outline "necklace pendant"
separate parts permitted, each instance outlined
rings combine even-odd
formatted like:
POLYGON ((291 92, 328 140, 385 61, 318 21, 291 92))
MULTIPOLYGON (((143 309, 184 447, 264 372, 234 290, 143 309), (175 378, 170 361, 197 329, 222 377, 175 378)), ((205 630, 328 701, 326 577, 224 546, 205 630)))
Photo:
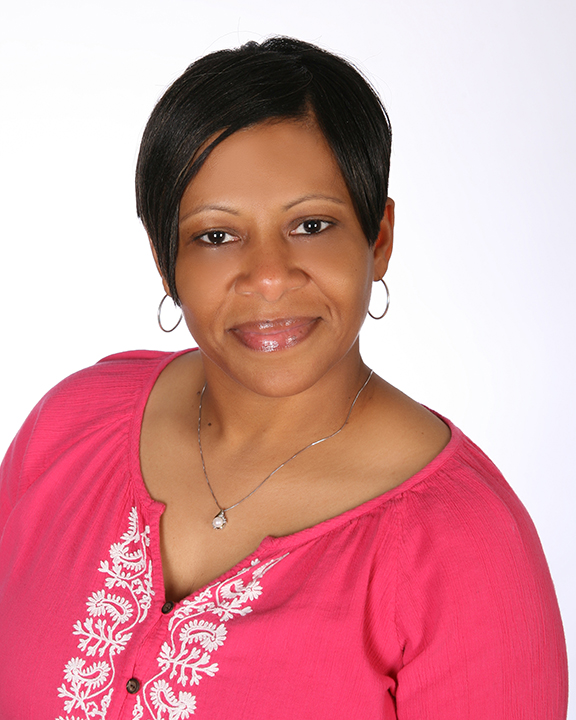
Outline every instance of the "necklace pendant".
POLYGON ((218 530, 224 529, 224 528, 227 523, 227 519, 224 510, 222 510, 213 518, 212 525, 213 529, 218 530))

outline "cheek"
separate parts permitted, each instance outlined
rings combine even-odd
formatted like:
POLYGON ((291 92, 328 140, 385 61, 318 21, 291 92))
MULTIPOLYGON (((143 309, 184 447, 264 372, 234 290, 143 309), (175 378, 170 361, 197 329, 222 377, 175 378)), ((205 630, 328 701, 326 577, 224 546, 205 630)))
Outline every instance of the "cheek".
POLYGON ((373 273, 373 262, 371 253, 366 242, 366 248, 363 244, 337 243, 323 246, 320 244, 304 249, 301 254, 301 266, 309 275, 324 294, 334 301, 342 313, 362 311, 368 305, 373 273))
POLYGON ((235 263, 228 259, 220 257, 216 257, 217 253, 213 253, 209 251, 201 254, 189 253, 177 259, 175 278, 177 291, 183 307, 189 315, 199 314, 204 315, 222 303, 233 281, 235 263))

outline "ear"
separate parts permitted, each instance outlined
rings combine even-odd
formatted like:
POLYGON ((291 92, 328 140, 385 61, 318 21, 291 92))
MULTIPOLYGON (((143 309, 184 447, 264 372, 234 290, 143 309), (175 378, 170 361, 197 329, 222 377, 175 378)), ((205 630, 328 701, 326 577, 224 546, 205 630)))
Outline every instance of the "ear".
POLYGON ((380 280, 385 274, 387 270, 393 246, 394 214, 395 204, 393 200, 388 198, 386 202, 384 213, 380 225, 379 235, 373 248, 374 258, 374 281, 380 280))
POLYGON ((161 271, 158 260, 157 254, 151 239, 150 240, 150 236, 149 239, 150 246, 154 259, 157 269, 162 279, 162 282, 165 293, 170 296, 170 292, 166 281, 161 271))

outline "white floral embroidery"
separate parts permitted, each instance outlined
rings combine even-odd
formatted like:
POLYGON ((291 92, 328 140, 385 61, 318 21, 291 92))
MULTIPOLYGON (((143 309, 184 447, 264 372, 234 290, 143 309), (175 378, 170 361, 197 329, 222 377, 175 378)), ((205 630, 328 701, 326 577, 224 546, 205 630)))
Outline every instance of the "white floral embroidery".
POLYGON ((89 658, 97 655, 103 659, 88 664, 87 659, 80 657, 72 658, 64 668, 64 682, 58 690, 59 696, 65 698, 64 707, 67 716, 61 716, 56 720, 80 720, 105 719, 111 699, 115 672, 113 657, 123 651, 132 636, 132 629, 146 618, 154 592, 152 588, 152 567, 148 554, 150 528, 146 526, 144 531, 140 531, 137 511, 135 507, 130 510, 128 531, 122 535, 120 542, 112 545, 110 549, 111 562, 102 560, 99 571, 107 575, 103 585, 109 590, 116 589, 114 593, 102 589, 93 593, 87 601, 88 616, 83 622, 77 621, 74 626, 73 634, 79 636, 78 647, 89 658), (81 711, 79 716, 68 714, 75 710, 81 711))
MULTIPOLYGON (((132 507, 129 517, 129 530, 110 549, 111 562, 102 560, 99 570, 106 575, 105 588, 92 593, 87 602, 88 618, 75 623, 73 633, 79 637, 78 646, 86 657, 73 657, 64 668, 64 682, 57 691, 64 699, 65 716, 60 716, 55 720, 105 720, 111 700, 115 675, 114 656, 122 652, 132 637, 134 627, 146 619, 152 600, 152 564, 148 557, 150 527, 140 531, 137 510, 132 507), (80 715, 70 715, 74 711, 80 711, 80 715), (86 660, 95 656, 102 659, 86 660)), ((211 655, 223 645, 227 637, 226 622, 253 612, 250 604, 262 595, 261 577, 288 554, 282 556, 263 563, 257 559, 230 578, 213 584, 191 599, 184 601, 174 612, 168 623, 169 639, 163 643, 157 660, 160 672, 147 682, 135 698, 132 713, 133 720, 143 720, 145 711, 150 714, 145 720, 185 720, 196 712, 196 696, 186 689, 198 685, 203 676, 213 677, 218 670, 218 664, 211 661, 211 655)))
POLYGON ((168 627, 170 634, 169 640, 163 644, 157 660, 161 671, 144 685, 143 700, 153 720, 185 720, 195 713, 196 696, 174 687, 174 683, 184 688, 198 685, 203 676, 212 677, 218 670, 218 663, 211 663, 211 654, 224 644, 227 637, 226 623, 236 617, 244 616, 253 611, 248 603, 258 599, 262 593, 261 577, 288 554, 261 564, 257 559, 232 577, 211 585, 192 599, 183 601, 171 617, 168 627), (215 617, 218 622, 211 622, 215 617))
POLYGON ((137 697, 136 702, 133 709, 132 716, 133 720, 141 720, 141 719, 143 715, 143 708, 141 704, 140 699, 141 698, 137 697))

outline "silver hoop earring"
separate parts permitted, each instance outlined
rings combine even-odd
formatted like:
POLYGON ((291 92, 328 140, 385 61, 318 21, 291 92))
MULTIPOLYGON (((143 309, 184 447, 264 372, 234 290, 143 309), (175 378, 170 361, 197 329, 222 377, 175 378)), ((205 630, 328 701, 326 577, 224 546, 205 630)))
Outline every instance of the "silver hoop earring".
POLYGON ((379 281, 383 284, 386 291, 386 303, 385 308, 382 314, 378 316, 374 316, 368 309, 368 315, 375 320, 379 320, 383 318, 387 313, 389 308, 390 302, 390 295, 389 290, 386 283, 382 277, 379 281))
POLYGON ((165 300, 169 297, 166 293, 160 302, 157 313, 157 318, 159 326, 163 332, 169 333, 176 329, 180 323, 183 317, 181 312, 180 317, 176 323, 171 329, 167 329, 162 325, 161 316, 162 307, 165 300))

